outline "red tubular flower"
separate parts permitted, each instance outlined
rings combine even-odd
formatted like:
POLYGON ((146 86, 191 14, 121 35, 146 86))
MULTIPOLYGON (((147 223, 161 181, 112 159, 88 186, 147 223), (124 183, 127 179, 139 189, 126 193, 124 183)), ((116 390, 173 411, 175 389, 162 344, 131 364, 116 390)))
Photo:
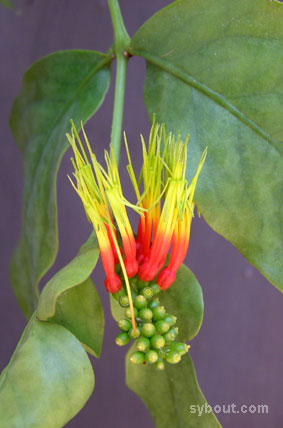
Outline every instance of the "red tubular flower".
POLYGON ((126 205, 139 212, 141 211, 136 206, 129 203, 123 196, 118 170, 113 150, 111 148, 110 157, 107 153, 106 156, 107 172, 100 166, 101 175, 100 177, 104 187, 106 196, 114 216, 122 239, 124 256, 124 264, 128 278, 135 276, 138 270, 138 263, 136 257, 136 244, 133 232, 126 211, 126 205))
POLYGON ((150 251, 151 243, 157 231, 157 216, 159 219, 160 211, 160 205, 162 182, 162 173, 164 166, 163 160, 160 154, 160 145, 163 133, 163 126, 155 125, 153 124, 150 134, 149 144, 147 149, 142 135, 141 137, 143 153, 143 163, 141 175, 143 181, 144 193, 141 195, 139 191, 139 187, 133 169, 125 134, 124 135, 129 164, 127 168, 137 196, 138 204, 141 208, 141 210, 136 241, 137 262, 140 264, 144 263, 148 258, 150 251))
POLYGON ((106 290, 111 293, 115 293, 121 289, 121 281, 119 277, 115 271, 115 265, 114 256, 109 239, 107 243, 107 239, 102 235, 100 239, 97 234, 99 243, 102 262, 106 276, 104 283, 106 290))
POLYGON ((144 258, 144 260, 139 269, 138 276, 143 281, 151 281, 162 267, 165 261, 171 245, 174 228, 177 218, 177 211, 175 207, 176 192, 178 191, 179 184, 172 183, 171 188, 168 192, 166 199, 158 224, 155 236, 153 237, 153 241, 147 257, 144 258))
POLYGON ((195 175, 190 185, 191 186, 184 185, 184 201, 179 212, 179 216, 174 229, 170 259, 168 266, 163 269, 159 274, 157 278, 157 283, 162 290, 165 290, 170 287, 175 280, 177 271, 178 269, 185 259, 189 244, 190 231, 194 208, 194 203, 193 198, 199 174, 205 160, 207 150, 206 148, 202 155, 195 175))
MULTIPOLYGON (((92 224, 97 236, 103 266, 106 274, 105 285, 106 290, 111 293, 115 293, 121 289, 121 281, 115 270, 115 263, 118 258, 118 252, 119 248, 113 223, 104 193, 96 180, 80 139, 74 126, 72 128, 72 135, 66 134, 74 152, 75 158, 72 162, 75 170, 74 174, 76 181, 76 185, 70 180, 72 184, 82 201, 86 213, 89 220, 92 224), (75 136, 77 138, 81 151, 77 148, 75 136)), ((91 156, 94 156, 91 151, 86 135, 84 133, 86 143, 89 149, 91 156)))
POLYGON ((185 259, 189 244, 190 231, 191 219, 191 213, 186 212, 183 219, 178 219, 173 235, 172 246, 169 264, 159 274, 157 278, 157 283, 162 290, 169 288, 175 280, 176 276, 176 272, 185 259))
MULTIPOLYGON (((140 228, 138 237, 141 242, 144 240, 146 248, 148 248, 149 237, 153 231, 152 243, 149 250, 145 251, 142 258, 140 258, 140 266, 138 274, 139 278, 143 281, 149 281, 153 280, 165 263, 171 245, 172 243, 172 247, 169 265, 160 272, 157 278, 157 282, 161 289, 167 289, 175 280, 177 270, 184 260, 188 249, 189 241, 191 220, 193 216, 194 205, 193 198, 197 180, 206 156, 206 149, 202 156, 195 176, 189 186, 186 179, 187 153, 187 141, 183 144, 178 135, 177 142, 170 134, 164 142, 165 147, 163 157, 164 155, 163 189, 157 203, 153 209, 148 208, 151 215, 151 222, 148 228, 140 228), (164 203, 161 212, 160 199, 164 194, 164 203), (150 230, 147 236, 147 230, 150 230)), ((142 225, 142 218, 139 223, 142 225)))

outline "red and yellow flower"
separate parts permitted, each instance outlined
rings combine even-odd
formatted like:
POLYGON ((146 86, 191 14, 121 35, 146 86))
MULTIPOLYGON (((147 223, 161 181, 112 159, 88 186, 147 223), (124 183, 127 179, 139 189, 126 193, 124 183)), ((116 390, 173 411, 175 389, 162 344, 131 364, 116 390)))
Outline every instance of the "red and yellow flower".
POLYGON ((95 230, 100 248, 102 261, 106 275, 105 286, 108 292, 115 293, 121 288, 121 280, 115 271, 115 263, 120 263, 124 278, 128 289, 128 278, 132 278, 138 275, 139 279, 147 282, 155 279, 160 288, 165 290, 174 282, 177 270, 184 260, 189 246, 190 231, 194 208, 194 194, 198 178, 206 157, 206 148, 202 155, 194 178, 189 185, 186 177, 187 167, 187 148, 188 138, 184 143, 170 134, 166 136, 164 125, 153 125, 151 130, 148 149, 142 136, 143 165, 138 181, 135 176, 125 135, 125 142, 129 163, 127 168, 137 197, 137 205, 132 204, 124 198, 115 157, 112 148, 105 155, 106 168, 102 167, 98 162, 83 131, 85 141, 88 151, 88 156, 74 126, 72 126, 72 134, 67 136, 74 152, 73 166, 76 184, 71 180, 73 186, 81 199, 88 218, 95 230), (131 227, 126 209, 128 206, 140 215, 136 240, 131 227), (122 248, 118 246, 117 232, 119 232, 122 242, 122 248), (141 181, 144 189, 140 191, 141 181), (117 229, 114 225, 114 218, 117 229))

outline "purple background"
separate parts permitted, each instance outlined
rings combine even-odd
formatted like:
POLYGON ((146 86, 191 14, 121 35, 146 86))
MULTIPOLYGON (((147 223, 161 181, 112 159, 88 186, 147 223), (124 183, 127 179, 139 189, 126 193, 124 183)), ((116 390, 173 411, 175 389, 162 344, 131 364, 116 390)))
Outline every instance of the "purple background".
MULTIPOLYGON (((228 415, 221 413, 217 415, 224 426, 254 428, 278 427, 283 426, 282 343, 282 302, 280 293, 250 265, 245 260, 230 244, 211 230, 203 220, 195 219, 193 223, 191 241, 187 264, 197 277, 203 288, 205 307, 204 321, 199 334, 192 342, 191 352, 203 392, 211 405, 220 404, 269 404, 269 415, 248 414, 228 415)), ((0 7, 0 44, 1 66, 0 71, 1 147, 0 189, 1 201, 1 250, 0 365, 1 369, 6 365, 19 339, 26 322, 18 307, 9 284, 8 267, 11 254, 19 235, 22 186, 22 164, 19 152, 12 138, 8 124, 9 112, 14 98, 19 90, 23 71, 37 59, 56 50, 79 48, 106 51, 112 43, 112 30, 106 1, 94 0, 59 0, 39 1, 26 0, 18 3, 22 10, 22 16, 17 16, 7 9, 0 7)), ((71 427, 120 428, 133 425, 137 428, 153 428, 152 419, 141 401, 124 386, 124 350, 115 347, 114 340, 117 329, 109 311, 108 297, 103 287, 103 272, 99 263, 93 276, 105 308, 106 323, 104 344, 100 360, 92 359, 96 378, 96 390, 85 407, 67 426, 71 427)), ((56 263, 46 278, 70 261, 89 234, 90 230, 79 201, 65 176, 71 171, 68 154, 62 162, 58 178, 58 206, 60 247, 56 263)), ((142 95, 145 66, 142 59, 132 58, 129 63, 123 128, 126 130, 130 146, 139 145, 139 132, 148 135, 149 126, 142 95)), ((113 84, 104 104, 87 125, 86 129, 100 160, 104 149, 109 141, 113 96, 113 84)), ((133 35, 140 25, 154 13, 169 2, 158 0, 120 0, 121 7, 129 33, 133 35)), ((125 166, 125 155, 123 150, 121 157, 121 167, 125 166)), ((126 173, 122 173, 124 182, 128 183, 126 173)), ((139 166, 140 150, 135 160, 139 166)))

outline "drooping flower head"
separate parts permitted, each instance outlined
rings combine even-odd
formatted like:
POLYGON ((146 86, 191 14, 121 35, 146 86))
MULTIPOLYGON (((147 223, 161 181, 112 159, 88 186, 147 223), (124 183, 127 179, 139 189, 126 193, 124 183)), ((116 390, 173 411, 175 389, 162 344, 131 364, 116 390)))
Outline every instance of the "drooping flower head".
MULTIPOLYGON (((195 205, 193 199, 198 177, 204 163, 207 151, 206 147, 201 157, 196 173, 189 186, 186 180, 182 179, 182 185, 180 188, 180 193, 176 199, 175 210, 177 210, 177 217, 174 225, 172 239, 172 247, 168 266, 166 267, 159 273, 156 281, 161 289, 165 290, 175 281, 176 275, 178 269, 185 259, 189 244, 191 224, 195 205)), ((168 157, 174 158, 174 153, 170 153, 168 157)), ((165 197, 165 203, 168 196, 167 194, 165 197)), ((173 174, 171 179, 174 181, 173 174)), ((171 208, 173 210, 173 202, 171 208)), ((186 150, 185 145, 184 148, 186 150)))
POLYGON ((114 153, 111 147, 109 153, 105 151, 106 169, 98 162, 83 131, 85 141, 88 151, 88 156, 74 126, 71 135, 67 135, 74 152, 73 166, 76 184, 71 180, 73 186, 81 198, 86 213, 96 232, 101 252, 102 261, 106 275, 105 286, 108 292, 115 293, 121 288, 121 281, 115 270, 115 264, 120 262, 125 281, 138 275, 139 279, 147 282, 155 279, 161 289, 166 289, 174 282, 178 268, 184 260, 188 249, 191 223, 194 209, 194 194, 198 178, 206 156, 206 148, 203 153, 195 175, 190 185, 186 179, 187 163, 187 150, 188 136, 184 144, 181 140, 180 136, 166 135, 164 125, 153 124, 151 129, 148 147, 141 135, 143 162, 140 177, 136 179, 125 134, 125 143, 129 163, 127 167, 137 198, 136 206, 124 198, 114 153), (126 210, 128 206, 140 215, 137 236, 135 240, 126 210), (122 249, 118 246, 117 231, 121 237, 122 243, 122 249))
POLYGON ((196 174, 189 186, 186 178, 187 164, 187 147, 188 139, 183 143, 178 135, 176 140, 171 134, 166 135, 164 125, 160 126, 153 124, 151 131, 147 150, 142 136, 143 164, 138 182, 135 177, 127 143, 126 144, 129 162, 128 169, 137 197, 139 205, 146 209, 146 214, 140 217, 137 236, 137 258, 140 265, 138 275, 141 281, 152 281, 158 273, 156 281, 160 288, 166 289, 174 282, 177 270, 184 260, 188 249, 191 223, 194 209, 194 203, 193 198, 199 174, 205 160, 207 148, 203 153, 196 174), (171 253, 168 267, 164 266, 171 247, 171 253), (143 181, 143 193, 140 194, 138 185, 143 181))

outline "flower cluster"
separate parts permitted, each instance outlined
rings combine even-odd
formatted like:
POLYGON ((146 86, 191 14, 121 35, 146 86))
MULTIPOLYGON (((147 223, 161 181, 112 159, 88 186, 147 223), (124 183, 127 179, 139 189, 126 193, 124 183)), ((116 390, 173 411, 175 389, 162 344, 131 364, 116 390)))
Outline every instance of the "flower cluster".
POLYGON ((142 136, 143 166, 137 181, 134 171, 125 134, 125 142, 129 163, 127 167, 137 198, 135 205, 126 200, 123 194, 116 161, 111 146, 110 153, 105 151, 106 169, 102 167, 93 153, 86 135, 82 128, 88 155, 74 125, 72 123, 72 134, 66 134, 74 152, 73 166, 76 184, 70 179, 84 206, 87 217, 94 227, 100 248, 102 261, 106 275, 105 284, 107 292, 114 293, 121 289, 121 280, 115 271, 115 264, 120 263, 124 276, 131 278, 137 275, 141 281, 152 281, 157 275, 156 282, 163 291, 172 285, 175 279, 177 270, 184 260, 188 249, 191 224, 194 208, 194 194, 199 174, 202 168, 206 155, 206 148, 202 155, 195 175, 189 185, 186 177, 187 161, 187 145, 188 139, 183 143, 178 135, 177 139, 170 134, 166 136, 164 125, 154 124, 151 129, 148 148, 142 136), (140 215, 136 240, 127 215, 126 207, 132 208, 140 215), (121 236, 122 248, 117 243, 121 236), (168 262, 170 247, 171 251, 168 262))
POLYGON ((198 178, 206 156, 206 148, 202 155, 195 175, 189 185, 186 177, 187 167, 187 147, 188 139, 183 143, 178 135, 176 139, 172 134, 166 135, 164 125, 152 124, 148 146, 141 135, 143 163, 138 180, 135 175, 125 133, 124 137, 128 160, 127 169, 137 197, 137 204, 130 203, 123 195, 117 164, 112 147, 109 152, 105 151, 105 168, 98 162, 82 126, 85 145, 81 140, 73 123, 72 130, 67 136, 74 153, 74 158, 71 159, 74 169, 74 181, 69 177, 72 184, 82 201, 88 219, 92 224, 97 236, 103 265, 106 274, 105 287, 108 292, 117 293, 122 288, 122 281, 127 290, 133 330, 136 335, 136 319, 131 287, 129 279, 143 283, 154 282, 162 290, 166 290, 175 280, 177 271, 184 260, 189 246, 190 230, 194 207, 194 194, 198 178), (135 237, 125 208, 132 208, 139 216, 138 232, 135 237))

